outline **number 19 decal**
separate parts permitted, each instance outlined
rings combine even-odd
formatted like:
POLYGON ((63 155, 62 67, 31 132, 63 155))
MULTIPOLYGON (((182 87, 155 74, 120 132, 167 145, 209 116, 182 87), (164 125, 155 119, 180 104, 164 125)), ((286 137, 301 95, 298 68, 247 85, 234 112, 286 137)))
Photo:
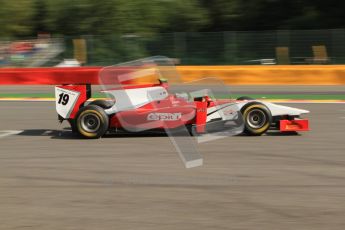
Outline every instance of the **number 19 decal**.
POLYGON ((62 93, 58 95, 60 96, 59 97, 58 104, 66 105, 68 103, 69 99, 69 95, 64 93, 62 93))

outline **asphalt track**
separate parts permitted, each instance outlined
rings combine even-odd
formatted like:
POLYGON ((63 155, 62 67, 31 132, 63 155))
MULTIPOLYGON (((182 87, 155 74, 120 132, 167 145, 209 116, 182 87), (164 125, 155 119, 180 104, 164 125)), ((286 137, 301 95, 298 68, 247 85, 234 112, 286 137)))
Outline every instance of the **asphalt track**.
POLYGON ((310 110, 311 131, 298 136, 278 135, 274 133, 259 137, 236 136, 198 145, 199 149, 204 158, 204 166, 191 169, 185 169, 168 138, 164 136, 128 135, 109 136, 98 140, 84 140, 72 135, 65 124, 60 125, 57 121, 53 102, 0 102, 0 229, 122 229, 158 230, 180 229, 266 229, 344 229, 345 197, 345 104, 289 104, 310 110), (5 136, 1 134, 1 130, 24 130, 21 134, 5 136))

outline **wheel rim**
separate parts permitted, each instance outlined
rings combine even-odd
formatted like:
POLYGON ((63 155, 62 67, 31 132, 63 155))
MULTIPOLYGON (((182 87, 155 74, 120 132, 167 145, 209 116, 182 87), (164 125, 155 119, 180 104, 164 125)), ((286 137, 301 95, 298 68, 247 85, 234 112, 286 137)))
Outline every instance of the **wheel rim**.
POLYGON ((247 116, 247 123, 251 128, 258 129, 262 128, 266 123, 267 121, 267 117, 265 113, 261 110, 257 109, 254 109, 250 111, 247 116))
POLYGON ((88 113, 86 114, 84 114, 81 118, 81 125, 82 129, 86 131, 86 132, 93 133, 97 132, 100 127, 101 121, 100 123, 100 119, 97 115, 88 113))

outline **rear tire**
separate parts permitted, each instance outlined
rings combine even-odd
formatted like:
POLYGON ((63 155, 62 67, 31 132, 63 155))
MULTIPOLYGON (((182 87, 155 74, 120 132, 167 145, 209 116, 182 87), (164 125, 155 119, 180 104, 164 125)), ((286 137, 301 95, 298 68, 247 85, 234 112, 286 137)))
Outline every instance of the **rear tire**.
POLYGON ((75 123, 78 133, 84 137, 87 138, 91 139, 98 138, 102 137, 107 131, 109 126, 109 118, 108 116, 100 106, 94 105, 88 105, 79 110, 78 114, 77 114, 75 123))
POLYGON ((272 116, 270 110, 264 104, 257 102, 253 102, 245 105, 241 110, 243 115, 245 126, 244 133, 254 136, 259 136, 263 134, 270 128, 272 120, 272 116))
POLYGON ((114 102, 113 101, 99 100, 94 100, 96 101, 92 101, 89 105, 96 105, 104 109, 108 109, 112 107, 114 104, 114 102))

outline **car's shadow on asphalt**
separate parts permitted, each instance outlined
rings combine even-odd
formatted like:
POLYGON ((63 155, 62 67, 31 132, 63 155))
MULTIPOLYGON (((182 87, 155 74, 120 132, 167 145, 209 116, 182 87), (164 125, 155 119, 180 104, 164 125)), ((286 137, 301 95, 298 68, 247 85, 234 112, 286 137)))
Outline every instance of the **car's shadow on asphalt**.
POLYGON ((264 135, 269 136, 301 136, 301 134, 297 132, 292 131, 290 132, 285 132, 273 131, 269 131, 264 135))
POLYGON ((85 139, 76 134, 69 130, 65 129, 61 130, 45 129, 27 129, 25 130, 24 130, 20 133, 16 135, 21 136, 37 136, 35 137, 41 136, 45 136, 49 137, 53 139, 85 139))
MULTIPOLYGON (((78 134, 71 131, 71 129, 66 127, 61 130, 45 129, 30 129, 24 130, 20 133, 15 135, 22 136, 46 136, 52 139, 64 139, 87 140, 78 134)), ((146 132, 128 133, 130 132, 108 133, 101 138, 134 138, 157 137, 168 137, 167 133, 160 131, 144 131, 146 132)), ((300 136, 301 134, 294 132, 287 132, 283 133, 275 131, 269 131, 263 136, 300 136)), ((174 133, 173 136, 189 136, 188 134, 184 133, 174 133)), ((258 137, 256 136, 249 136, 246 134, 239 134, 234 137, 258 137)))
MULTIPOLYGON (((61 130, 45 129, 27 129, 16 135, 21 136, 46 136, 51 138, 52 139, 63 139, 88 140, 76 133, 73 133, 70 128, 65 128, 61 130)), ((150 137, 167 137, 167 134, 163 132, 150 132, 130 133, 126 133, 123 132, 119 133, 108 133, 101 138, 131 138, 150 137)))

